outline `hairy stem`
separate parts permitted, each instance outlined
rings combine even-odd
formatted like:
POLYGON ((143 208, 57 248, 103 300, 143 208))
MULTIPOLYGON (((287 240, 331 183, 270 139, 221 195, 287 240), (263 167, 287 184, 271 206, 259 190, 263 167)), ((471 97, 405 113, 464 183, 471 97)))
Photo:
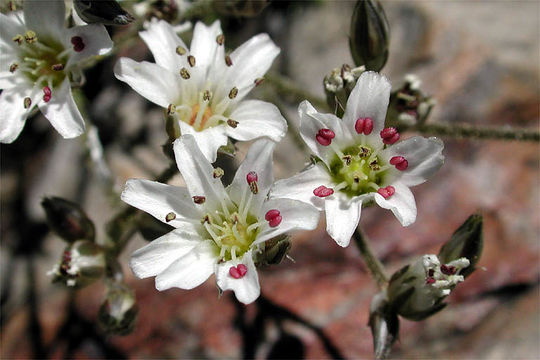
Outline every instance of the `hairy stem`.
POLYGON ((377 284, 380 289, 384 289, 387 285, 389 280, 385 272, 384 266, 382 264, 376 257, 370 247, 367 237, 363 232, 359 225, 353 235, 355 243, 359 250, 361 255, 373 278, 377 284))

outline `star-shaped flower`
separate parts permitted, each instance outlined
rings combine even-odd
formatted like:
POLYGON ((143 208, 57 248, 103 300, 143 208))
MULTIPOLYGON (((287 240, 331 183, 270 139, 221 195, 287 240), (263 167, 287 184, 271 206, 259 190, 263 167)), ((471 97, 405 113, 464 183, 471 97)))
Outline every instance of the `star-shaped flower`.
POLYGON ((311 167, 293 177, 276 182, 269 196, 275 198, 285 197, 300 200, 311 204, 326 213, 327 232, 341 246, 347 246, 360 218, 362 204, 374 199, 379 206, 391 210, 404 227, 415 222, 417 212, 414 197, 409 188, 422 183, 443 164, 442 142, 435 138, 425 138, 417 136, 398 143, 400 135, 395 128, 384 128, 385 116, 388 105, 391 86, 385 77, 373 72, 365 72, 360 77, 347 102, 346 111, 342 120, 331 114, 320 114, 305 100, 299 107, 301 136, 313 153, 321 160, 311 167))
POLYGON ((93 56, 102 55, 110 51, 112 47, 112 41, 103 25, 97 24, 65 28, 65 6, 63 1, 49 1, 25 0, 22 17, 20 12, 13 12, 8 15, 0 14, 0 87, 2 91, 0 98, 0 142, 11 143, 18 137, 31 110, 38 106, 41 112, 64 138, 73 138, 83 133, 85 128, 84 121, 73 99, 70 82, 80 76, 82 62, 93 56))
POLYGON ((156 63, 136 62, 128 58, 121 58, 115 68, 115 74, 118 79, 127 83, 137 92, 152 102, 166 109, 169 116, 174 116, 178 118, 181 134, 192 134, 203 154, 211 161, 215 161, 219 147, 226 145, 229 137, 241 141, 246 141, 265 136, 277 142, 283 138, 287 129, 286 122, 274 104, 256 100, 243 100, 248 93, 262 81, 262 77, 269 68, 280 51, 265 33, 253 37, 228 55, 225 54, 224 43, 225 39, 218 20, 209 27, 200 22, 195 25, 192 41, 189 49, 177 35, 168 23, 154 19, 140 35, 152 52, 156 63))
POLYGON ((177 228, 133 253, 130 262, 131 269, 140 278, 155 276, 156 288, 161 291, 173 287, 191 289, 201 284, 215 273, 218 287, 222 290, 233 290, 238 300, 247 304, 259 297, 260 289, 254 258, 265 250, 265 242, 290 231, 299 229, 310 230, 316 227, 319 215, 317 210, 310 205, 291 199, 267 199, 268 192, 273 182, 272 155, 275 143, 267 139, 260 139, 252 145, 244 161, 239 168, 231 185, 225 189, 220 179, 222 172, 212 166, 199 149, 193 136, 185 135, 175 141, 174 149, 178 167, 188 188, 182 188, 145 180, 129 180, 122 194, 122 199, 129 204, 147 212, 162 221, 177 228))

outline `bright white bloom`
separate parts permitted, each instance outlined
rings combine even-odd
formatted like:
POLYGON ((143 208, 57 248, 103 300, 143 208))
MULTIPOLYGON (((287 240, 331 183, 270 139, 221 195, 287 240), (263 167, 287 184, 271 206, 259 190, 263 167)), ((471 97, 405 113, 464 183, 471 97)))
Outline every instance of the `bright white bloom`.
POLYGON ((315 229, 320 214, 311 205, 289 199, 267 199, 268 192, 273 182, 272 155, 275 143, 267 139, 261 139, 251 146, 245 160, 239 168, 231 185, 225 189, 220 179, 220 171, 213 168, 197 146, 193 136, 185 135, 175 141, 174 150, 178 167, 188 188, 182 188, 145 180, 129 180, 122 194, 122 199, 129 204, 147 212, 162 221, 177 228, 133 253, 130 262, 131 269, 140 278, 155 276, 156 290, 165 290, 173 287, 191 289, 201 284, 215 273, 218 287, 222 290, 233 290, 238 300, 247 304, 259 297, 260 289, 254 258, 265 250, 265 242, 281 234, 297 229, 315 229))
POLYGON ((390 95, 390 84, 385 77, 373 72, 365 72, 360 77, 348 100, 346 111, 342 120, 331 114, 319 114, 307 100, 299 105, 301 136, 310 149, 321 161, 294 177, 276 182, 269 196, 275 198, 285 197, 300 200, 311 204, 326 213, 327 232, 341 246, 347 246, 354 231, 358 224, 363 203, 373 200, 380 206, 393 212, 402 225, 407 226, 415 221, 417 212, 414 197, 408 188, 422 183, 443 164, 442 142, 435 138, 414 137, 398 143, 400 135, 394 128, 383 128, 390 95))
POLYGON ((65 138, 73 138, 83 133, 85 128, 84 121, 74 101, 71 91, 70 81, 81 77, 81 62, 93 56, 106 54, 112 47, 112 41, 103 25, 97 24, 65 28, 65 6, 63 1, 47 1, 25 0, 23 14, 14 11, 8 15, 0 14, 0 87, 3 91, 0 96, 0 142, 11 143, 18 137, 31 110, 37 106, 58 132, 65 138))
POLYGON ((242 100, 250 91, 262 81, 262 77, 269 68, 280 51, 265 33, 253 37, 228 55, 225 55, 224 37, 218 20, 209 27, 200 22, 195 25, 191 46, 189 50, 167 22, 154 19, 140 35, 152 52, 156 63, 136 62, 128 58, 121 58, 115 68, 115 74, 118 79, 127 83, 137 92, 152 102, 166 109, 169 115, 178 117, 181 134, 192 134, 202 152, 211 162, 215 161, 219 147, 227 144, 228 137, 241 141, 246 141, 266 136, 277 142, 285 135, 287 128, 286 122, 274 104, 256 100, 242 100))

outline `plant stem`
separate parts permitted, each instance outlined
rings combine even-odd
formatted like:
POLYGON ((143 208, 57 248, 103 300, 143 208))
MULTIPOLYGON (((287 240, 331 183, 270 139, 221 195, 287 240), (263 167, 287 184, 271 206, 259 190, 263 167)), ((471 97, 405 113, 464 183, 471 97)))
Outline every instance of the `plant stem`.
POLYGON ((353 237, 362 257, 372 276, 380 289, 384 289, 388 283, 388 278, 385 273, 384 267, 380 261, 376 257, 373 253, 369 245, 368 239, 359 226, 358 226, 353 236, 353 237))

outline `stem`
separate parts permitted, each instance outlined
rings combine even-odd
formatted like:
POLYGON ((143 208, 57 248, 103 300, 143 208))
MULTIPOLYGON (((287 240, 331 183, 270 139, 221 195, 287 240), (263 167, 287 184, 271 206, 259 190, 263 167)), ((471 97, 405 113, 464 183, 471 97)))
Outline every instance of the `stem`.
POLYGON ((387 286, 389 280, 385 273, 384 267, 380 261, 376 257, 373 253, 369 245, 367 237, 363 232, 359 225, 353 235, 353 237, 363 259, 376 283, 381 290, 387 286))

